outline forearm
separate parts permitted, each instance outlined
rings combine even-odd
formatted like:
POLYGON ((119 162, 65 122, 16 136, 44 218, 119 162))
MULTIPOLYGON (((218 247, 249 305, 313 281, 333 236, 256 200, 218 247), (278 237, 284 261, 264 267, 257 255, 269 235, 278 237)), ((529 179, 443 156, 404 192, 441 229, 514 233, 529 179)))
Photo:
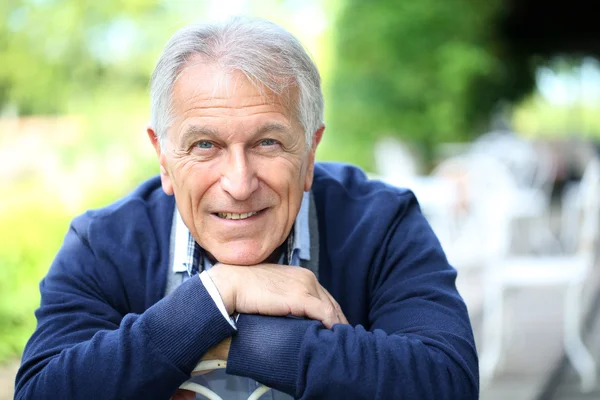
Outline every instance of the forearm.
POLYGON ((299 398, 319 399, 352 398, 410 398, 431 399, 478 398, 477 359, 474 347, 470 341, 442 331, 437 333, 387 334, 381 330, 367 331, 360 326, 337 325, 331 330, 325 329, 317 322, 306 320, 287 320, 254 316, 242 316, 238 322, 238 335, 233 339, 228 364, 228 373, 250 377, 299 398))
POLYGON ((454 338, 441 332, 432 333, 428 332, 390 335, 381 330, 366 331, 361 325, 353 328, 341 326, 330 332, 313 326, 308 330, 301 354, 300 374, 297 389, 302 398, 311 399, 355 398, 382 399, 478 399, 477 358, 475 348, 464 338, 454 338))
POLYGON ((58 305, 42 306, 39 311, 40 324, 25 351, 22 366, 17 377, 15 399, 47 399, 164 398, 169 398, 180 384, 188 378, 192 369, 207 350, 232 334, 233 329, 223 317, 198 279, 193 279, 183 285, 170 296, 158 302, 141 315, 127 314, 116 328, 101 320, 99 316, 87 316, 86 320, 81 319, 80 312, 66 313, 57 312, 58 305))

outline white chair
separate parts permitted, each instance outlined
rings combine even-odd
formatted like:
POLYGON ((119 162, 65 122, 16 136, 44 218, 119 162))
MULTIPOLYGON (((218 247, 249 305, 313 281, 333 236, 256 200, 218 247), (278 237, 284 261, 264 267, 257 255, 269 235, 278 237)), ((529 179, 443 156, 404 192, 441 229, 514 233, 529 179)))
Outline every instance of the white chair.
POLYGON ((583 311, 582 292, 586 280, 595 262, 599 229, 600 201, 600 160, 594 159, 587 166, 576 197, 570 207, 564 207, 563 211, 579 221, 578 247, 576 253, 554 256, 539 256, 507 257, 498 261, 487 271, 484 284, 485 292, 483 322, 483 351, 480 355, 480 374, 483 385, 490 380, 493 375, 501 355, 502 337, 504 332, 503 319, 503 296, 506 289, 513 288, 530 288, 554 286, 566 286, 564 301, 564 345, 566 354, 580 377, 581 391, 590 391, 596 386, 596 363, 581 340, 580 328, 583 311))
POLYGON ((522 183, 519 188, 517 202, 519 208, 515 210, 515 219, 521 220, 523 225, 519 227, 525 235, 518 239, 525 242, 528 246, 527 250, 538 253, 560 252, 562 246, 560 240, 553 232, 551 221, 552 215, 551 208, 552 192, 557 175, 558 167, 549 147, 541 143, 536 146, 525 144, 533 150, 530 155, 533 159, 528 171, 522 171, 522 183))
POLYGON ((437 218, 430 221, 432 227, 438 236, 450 263, 459 270, 469 268, 483 268, 493 260, 503 256, 508 250, 511 240, 510 225, 514 207, 515 183, 505 165, 488 156, 476 154, 469 154, 449 158, 438 165, 432 174, 455 182, 456 193, 448 204, 445 213, 439 213, 437 218))
POLYGON ((386 180, 399 181, 401 182, 415 176, 419 173, 419 161, 408 145, 393 137, 383 137, 376 142, 374 146, 374 159, 377 174, 386 180))
POLYGON ((513 176, 517 187, 515 207, 513 211, 514 220, 521 225, 515 225, 518 242, 527 252, 543 253, 560 249, 560 241, 553 233, 551 225, 551 198, 553 186, 557 175, 557 165, 552 156, 550 147, 541 143, 536 145, 519 137, 511 132, 490 132, 477 139, 471 149, 472 153, 487 155, 492 157, 506 165, 513 176))

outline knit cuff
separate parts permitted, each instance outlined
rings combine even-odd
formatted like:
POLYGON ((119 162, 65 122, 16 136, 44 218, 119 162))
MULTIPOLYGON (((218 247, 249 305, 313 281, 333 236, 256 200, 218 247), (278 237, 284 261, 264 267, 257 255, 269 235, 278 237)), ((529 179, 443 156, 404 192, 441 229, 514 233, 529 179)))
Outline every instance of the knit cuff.
POLYGON ((252 315, 240 315, 237 321, 237 334, 232 339, 227 365, 227 373, 251 378, 272 388, 289 394, 295 397, 297 387, 300 349, 306 330, 316 321, 293 318, 252 315))
POLYGON ((195 277, 184 282, 172 293, 148 309, 141 317, 150 338, 157 348, 161 352, 185 373, 190 373, 205 353, 211 348, 233 334, 234 329, 222 315, 215 303, 199 278, 195 277))

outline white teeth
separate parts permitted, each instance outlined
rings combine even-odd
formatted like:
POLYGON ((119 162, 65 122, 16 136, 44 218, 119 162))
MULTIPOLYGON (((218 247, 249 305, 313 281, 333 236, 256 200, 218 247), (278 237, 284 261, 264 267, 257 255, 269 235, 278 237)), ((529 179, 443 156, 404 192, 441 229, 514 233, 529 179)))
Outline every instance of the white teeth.
POLYGON ((241 219, 245 219, 254 215, 258 214, 260 212, 240 213, 222 213, 220 212, 216 214, 221 218, 226 219, 238 220, 241 219))

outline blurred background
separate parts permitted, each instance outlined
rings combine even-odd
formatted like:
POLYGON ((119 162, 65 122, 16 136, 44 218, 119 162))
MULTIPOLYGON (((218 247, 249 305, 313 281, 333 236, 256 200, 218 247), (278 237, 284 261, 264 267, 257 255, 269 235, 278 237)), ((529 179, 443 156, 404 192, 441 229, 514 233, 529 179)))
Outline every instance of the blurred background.
POLYGON ((146 138, 145 127, 149 119, 148 80, 158 55, 171 34, 185 23, 213 20, 239 14, 259 16, 281 24, 300 38, 316 61, 323 76, 327 130, 317 156, 321 160, 338 160, 360 165, 374 178, 412 189, 453 264, 459 272, 458 286, 469 308, 481 357, 482 399, 600 399, 598 364, 600 360, 600 272, 596 256, 600 203, 600 171, 597 143, 600 135, 600 31, 591 2, 538 0, 419 0, 212 0, 208 1, 82 0, 1 0, 0 13, 0 400, 12 398, 13 380, 23 346, 35 327, 34 310, 39 304, 38 283, 48 269, 73 216, 116 200, 158 170, 153 150, 146 138))

